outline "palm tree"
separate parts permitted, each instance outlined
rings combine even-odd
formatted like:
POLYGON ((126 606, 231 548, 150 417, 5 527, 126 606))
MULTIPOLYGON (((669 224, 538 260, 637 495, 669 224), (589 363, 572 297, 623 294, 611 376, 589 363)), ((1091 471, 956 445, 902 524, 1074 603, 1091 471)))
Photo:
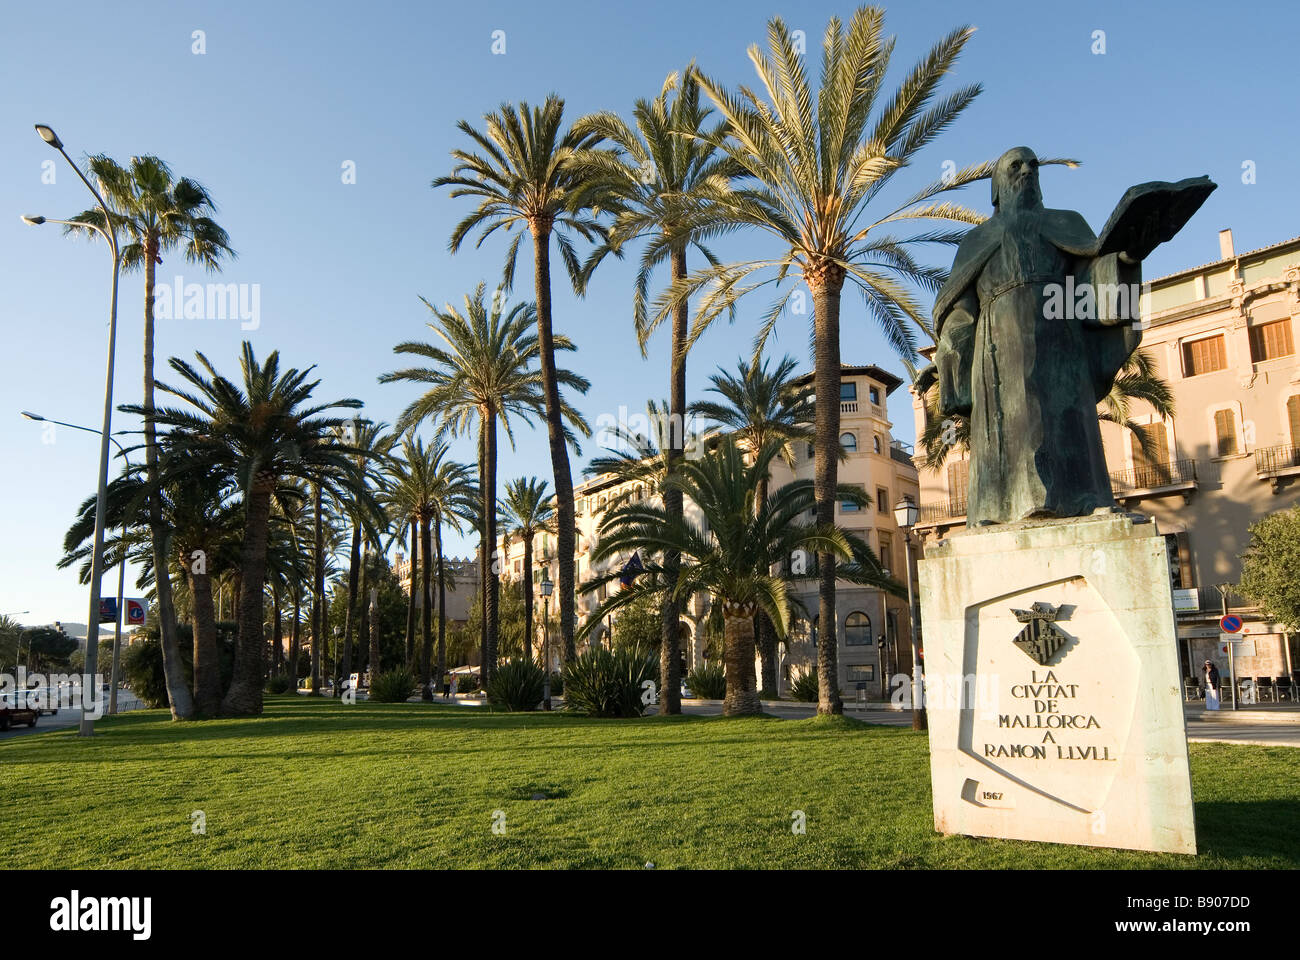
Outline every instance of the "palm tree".
MULTIPOLYGON (((981 91, 979 85, 966 86, 930 105, 942 80, 954 65, 973 29, 964 26, 947 35, 912 69, 872 122, 895 43, 883 34, 884 10, 862 6, 855 11, 847 30, 833 17, 824 36, 820 91, 813 97, 803 64, 784 22, 776 17, 768 23, 769 58, 753 45, 748 52, 759 76, 765 99, 745 87, 735 96, 702 75, 698 83, 728 124, 721 147, 757 184, 720 201, 736 222, 758 227, 785 251, 780 257, 710 267, 675 285, 656 305, 656 314, 665 316, 680 300, 705 287, 688 340, 692 343, 722 311, 732 309, 740 298, 771 283, 779 286, 792 272, 807 284, 813 303, 815 418, 815 482, 817 521, 826 526, 834 520, 839 424, 840 345, 840 297, 846 283, 861 291, 867 311, 908 364, 916 355, 912 323, 927 332, 930 328, 906 282, 937 292, 944 272, 918 264, 911 252, 919 243, 958 243, 961 231, 933 230, 902 237, 891 232, 896 224, 919 219, 979 223, 977 213, 950 202, 931 202, 936 195, 990 175, 989 163, 968 167, 931 184, 873 221, 865 219, 868 207, 899 169, 955 119, 981 91)), ((835 631, 823 630, 819 637, 819 713, 840 713, 835 631)), ((829 552, 820 558, 819 615, 822 624, 835 623, 835 555, 829 552)), ((793 287, 777 298, 765 316, 755 343, 758 351, 794 293, 793 287)))
POLYGON ((477 197, 477 207, 454 227, 448 248, 454 253, 472 232, 479 231, 479 245, 496 230, 521 228, 509 245, 503 273, 503 290, 511 290, 518 250, 526 227, 533 241, 538 356, 541 364, 541 386, 557 502, 560 621, 566 660, 574 659, 575 521, 572 478, 567 447, 566 408, 559 391, 564 380, 554 354, 564 340, 553 335, 550 265, 550 243, 553 235, 575 290, 582 290, 583 270, 573 246, 573 234, 589 241, 606 239, 606 231, 588 212, 600 201, 589 196, 586 206, 575 204, 574 195, 583 183, 583 173, 573 161, 596 146, 597 135, 563 128, 564 100, 550 94, 542 106, 503 104, 497 112, 485 114, 483 132, 462 120, 457 126, 481 151, 452 150, 455 165, 451 175, 434 179, 433 187, 451 186, 451 197, 477 197))
POLYGON ((343 500, 340 506, 352 525, 348 575, 343 654, 337 671, 336 692, 352 673, 353 636, 364 605, 364 584, 358 592, 362 563, 361 551, 363 537, 369 542, 377 537, 377 529, 383 522, 381 508, 369 490, 372 485, 382 482, 382 469, 397 438, 395 434, 385 433, 388 424, 357 420, 344 426, 343 440, 362 451, 356 458, 358 486, 342 485, 343 500))
MULTIPOLYGON (((226 231, 209 215, 216 212, 216 205, 203 185, 189 178, 175 178, 169 166, 156 156, 133 157, 126 168, 102 153, 89 159, 90 174, 98 180, 112 214, 112 227, 129 240, 119 252, 123 270, 144 269, 144 387, 142 411, 144 419, 147 480, 155 490, 158 485, 158 456, 154 415, 154 298, 156 269, 165 254, 181 248, 187 262, 200 264, 209 271, 219 270, 222 258, 235 258, 226 231)), ((175 615, 168 572, 169 530, 162 518, 161 505, 149 502, 149 516, 155 567, 159 572, 156 588, 164 672, 174 717, 187 717, 194 706, 185 688, 175 630, 175 615)), ((94 228, 107 229, 105 214, 95 207, 69 219, 86 227, 65 227, 66 232, 78 231, 93 239, 98 235, 94 228)))
MULTIPOLYGON (((633 600, 641 591, 659 589, 663 582, 662 555, 674 550, 683 558, 674 592, 682 603, 698 592, 709 593, 725 619, 726 694, 723 711, 726 716, 762 712, 754 671, 754 614, 760 609, 767 613, 780 637, 787 633, 791 604, 785 579, 771 572, 774 563, 800 549, 832 553, 839 559, 875 569, 877 581, 881 577, 868 548, 860 539, 830 524, 806 524, 802 522, 814 501, 812 483, 800 480, 782 486, 762 503, 756 502, 757 483, 779 451, 775 444, 754 452, 752 464, 733 438, 725 440, 714 453, 697 460, 687 460, 664 483, 676 487, 698 507, 707 527, 700 529, 684 519, 669 518, 665 507, 648 501, 621 504, 606 514, 599 528, 600 538, 592 557, 593 564, 616 555, 640 551, 648 574, 644 588, 622 591, 594 612, 591 621, 633 600)), ((853 488, 841 487, 836 495, 862 503, 870 499, 853 488)), ((584 584, 588 590, 619 575, 613 570, 584 584)))
POLYGON ((280 370, 278 350, 259 365, 251 344, 244 341, 241 359, 242 384, 234 383, 218 373, 205 355, 196 353, 200 369, 175 357, 169 363, 187 384, 178 389, 159 382, 158 388, 186 402, 194 411, 172 408, 156 410, 154 419, 172 429, 171 441, 196 453, 202 460, 229 471, 241 486, 244 508, 244 527, 240 570, 239 623, 233 679, 220 708, 225 715, 260 714, 264 679, 263 597, 272 493, 284 478, 305 477, 319 484, 324 492, 337 496, 339 476, 359 484, 353 459, 360 451, 340 440, 335 432, 344 419, 323 415, 337 408, 360 408, 360 401, 351 399, 308 405, 319 381, 308 380, 313 368, 280 370))
MULTIPOLYGON (((1129 416, 1133 402, 1146 402, 1158 417, 1167 421, 1174 416, 1175 408, 1171 387, 1157 373, 1154 361, 1149 351, 1137 349, 1121 369, 1110 391, 1098 406, 1098 420, 1116 424, 1128 430, 1145 453, 1154 453, 1151 437, 1129 416)), ((969 420, 960 416, 942 417, 938 410, 938 391, 932 368, 928 368, 920 374, 918 382, 925 408, 925 425, 917 444, 925 454, 925 466, 934 472, 942 469, 950 452, 969 450, 969 420)))
MULTIPOLYGON (((711 376, 709 392, 717 394, 722 401, 699 401, 691 405, 690 413, 713 421, 735 432, 748 450, 759 450, 776 443, 781 458, 793 469, 796 443, 805 443, 813 438, 814 409, 811 385, 795 379, 796 361, 787 355, 770 371, 768 359, 738 360, 736 374, 721 371, 711 376)), ((762 673, 762 689, 777 689, 777 636, 770 620, 761 609, 758 613, 757 631, 762 673)), ((770 474, 759 477, 756 500, 760 504, 766 501, 770 474)))
MULTIPOLYGON (((704 241, 737 225, 715 201, 729 197, 732 181, 744 170, 718 147, 724 125, 709 126, 711 111, 702 101, 693 63, 682 74, 670 73, 655 100, 638 99, 633 110, 634 127, 613 112, 602 112, 581 118, 574 132, 602 138, 615 146, 616 154, 588 149, 574 161, 584 175, 575 193, 575 204, 611 208, 617 213, 607 242, 597 247, 586 264, 586 277, 610 251, 620 255, 622 246, 640 237, 647 237, 634 287, 633 316, 642 355, 659 319, 647 310, 650 278, 655 268, 668 261, 672 283, 683 283, 688 276, 687 253, 694 247, 714 266, 719 263, 704 241)), ((669 472, 683 455, 685 445, 688 302, 684 297, 674 305, 670 346, 670 390, 664 451, 669 472)), ((680 614, 669 590, 663 610, 661 656, 664 697, 661 710, 666 714, 680 714, 678 632, 680 614)), ((664 494, 669 516, 682 517, 683 505, 678 491, 667 489, 664 494)), ((679 560, 671 556, 665 557, 665 576, 671 585, 679 560)))
MULTIPOLYGON (((426 384, 429 388, 406 408, 396 423, 404 431, 427 419, 437 420, 439 436, 463 434, 477 424, 480 448, 481 534, 489 554, 496 551, 496 474, 498 421, 513 449, 514 439, 511 416, 527 419, 545 408, 543 377, 533 362, 541 357, 540 338, 531 331, 535 308, 530 304, 518 303, 506 313, 503 298, 494 296, 490 309, 485 302, 485 286, 480 283, 473 295, 465 296, 463 313, 447 303, 441 311, 424 301, 434 318, 428 325, 442 341, 441 345, 410 341, 395 346, 394 353, 415 355, 431 362, 432 366, 407 368, 380 376, 380 383, 407 381, 426 384)), ((497 637, 498 580, 494 557, 488 556, 484 565, 491 564, 484 598, 486 639, 482 667, 484 683, 490 678, 494 666, 497 637)), ((566 403, 560 405, 564 442, 574 442, 569 423, 587 435, 590 431, 579 413, 566 403)), ((561 368, 552 373, 567 388, 585 393, 589 381, 561 368)), ((552 349, 574 350, 567 337, 555 336, 552 349)))
POLYGON ((546 481, 533 477, 517 479, 507 484, 504 510, 506 527, 504 537, 507 545, 514 535, 521 540, 524 549, 523 566, 523 589, 525 609, 525 628, 523 636, 523 646, 526 656, 530 658, 533 640, 533 539, 540 533, 555 533, 556 514, 553 497, 548 493, 546 481))

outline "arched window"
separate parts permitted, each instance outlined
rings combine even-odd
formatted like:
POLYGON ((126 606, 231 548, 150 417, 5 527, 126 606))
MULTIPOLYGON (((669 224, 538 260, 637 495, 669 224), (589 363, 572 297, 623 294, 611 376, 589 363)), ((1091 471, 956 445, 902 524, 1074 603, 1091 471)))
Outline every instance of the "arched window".
POLYGON ((879 435, 873 435, 873 449, 876 454, 882 454, 882 443, 879 435))
POLYGON ((845 622, 845 644, 848 646, 872 644, 871 622, 869 617, 863 612, 854 612, 849 615, 845 622))
POLYGON ((856 452, 857 448, 857 443, 856 436, 850 432, 846 432, 840 435, 840 442, 847 452, 856 452))

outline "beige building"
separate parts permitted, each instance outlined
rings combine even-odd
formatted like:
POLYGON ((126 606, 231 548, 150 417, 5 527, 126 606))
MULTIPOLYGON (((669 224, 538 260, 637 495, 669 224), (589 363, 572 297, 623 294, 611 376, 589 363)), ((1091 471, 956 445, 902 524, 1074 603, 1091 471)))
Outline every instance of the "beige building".
MULTIPOLYGON (((1217 623, 1225 602, 1218 586, 1237 583, 1250 523, 1273 511, 1300 504, 1300 364, 1295 351, 1295 326, 1300 313, 1300 237, 1237 255, 1230 230, 1220 233, 1220 259, 1148 282, 1142 292, 1143 349, 1153 357, 1157 374, 1172 387, 1176 415, 1162 422, 1145 403, 1136 403, 1130 414, 1158 452, 1147 456, 1129 429, 1103 422, 1102 435, 1117 503, 1153 517, 1169 548, 1185 674, 1197 676, 1205 658, 1216 660, 1226 682, 1229 666, 1217 623)), ((939 472, 920 469, 922 515, 919 529, 932 538, 965 521, 967 454, 955 451, 939 472)), ((1237 675, 1270 681, 1291 675, 1297 668, 1294 640, 1288 641, 1279 625, 1266 622, 1258 611, 1230 592, 1226 601, 1232 613, 1241 614, 1255 642, 1255 654, 1236 658, 1237 675)), ((918 436, 924 425, 924 408, 914 393, 913 410, 918 436)))
MULTIPOLYGON (((860 535, 881 558, 883 565, 901 580, 904 557, 903 537, 893 520, 893 507, 901 497, 918 498, 917 477, 910 450, 892 438, 887 399, 904 381, 877 366, 843 366, 841 385, 841 441, 849 456, 839 467, 840 483, 860 486, 873 500, 866 510, 842 502, 837 509, 837 522, 860 535)), ((860 688, 868 698, 880 698, 887 678, 882 666, 891 674, 910 670, 910 637, 906 601, 884 595, 882 591, 840 582, 837 592, 837 624, 839 676, 843 695, 855 698, 860 688), (881 635, 888 637, 882 665, 881 635)), ((629 558, 620 557, 593 569, 589 555, 604 511, 626 496, 634 500, 658 496, 655 490, 607 474, 596 476, 575 487, 578 582, 622 564, 629 558)), ((795 618, 782 660, 781 683, 783 691, 794 677, 814 667, 818 585, 811 575, 794 580, 795 618)), ((705 657, 704 625, 709 612, 709 598, 696 597, 683 617, 683 646, 687 671, 703 664, 705 657)), ((773 489, 793 479, 813 479, 812 445, 797 450, 793 470, 779 459, 773 467, 773 489)), ((558 578, 554 536, 540 534, 534 544, 535 582, 540 581, 542 566, 549 566, 552 581, 558 578)), ((516 539, 509 544, 499 543, 504 578, 522 578, 523 544, 516 539)), ((581 623, 600 604, 601 594, 578 595, 578 616, 581 623)), ((689 500, 685 506, 687 518, 699 523, 702 518, 689 500)), ((607 624, 593 630, 590 643, 605 639, 607 624)))

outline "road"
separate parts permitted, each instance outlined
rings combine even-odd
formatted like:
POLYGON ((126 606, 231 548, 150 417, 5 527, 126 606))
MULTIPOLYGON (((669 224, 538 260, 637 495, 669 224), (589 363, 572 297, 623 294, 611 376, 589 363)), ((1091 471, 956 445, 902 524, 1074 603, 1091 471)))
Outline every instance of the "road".
MULTIPOLYGON (((13 727, 9 730, 0 732, 0 741, 40 732, 75 727, 80 723, 81 710, 73 708, 65 708, 52 715, 41 714, 35 727, 30 728, 23 724, 13 727)), ((131 692, 119 688, 118 703, 119 712, 140 709, 144 706, 131 692)))

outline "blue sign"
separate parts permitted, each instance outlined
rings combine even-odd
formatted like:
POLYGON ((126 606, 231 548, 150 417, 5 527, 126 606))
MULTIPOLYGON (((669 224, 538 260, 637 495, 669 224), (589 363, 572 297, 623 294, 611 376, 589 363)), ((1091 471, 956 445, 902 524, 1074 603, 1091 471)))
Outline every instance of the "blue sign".
POLYGON ((1243 625, 1243 621, 1239 616, 1233 615, 1224 615, 1220 621, 1220 627, 1223 632, 1228 633, 1236 633, 1241 631, 1243 625))

